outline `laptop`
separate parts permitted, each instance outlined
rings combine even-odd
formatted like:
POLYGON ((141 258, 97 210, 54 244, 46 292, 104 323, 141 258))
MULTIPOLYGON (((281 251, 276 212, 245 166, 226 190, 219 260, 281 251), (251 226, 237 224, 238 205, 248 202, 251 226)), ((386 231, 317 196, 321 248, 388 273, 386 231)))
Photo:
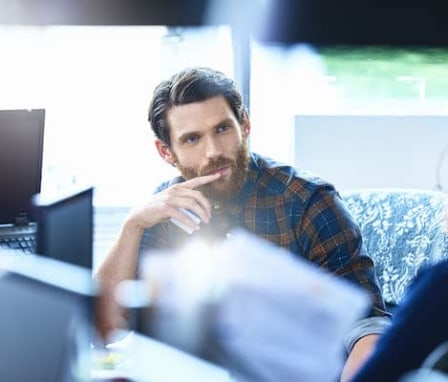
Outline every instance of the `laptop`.
POLYGON ((94 188, 89 186, 84 188, 73 189, 57 196, 51 196, 43 194, 34 195, 32 202, 37 225, 36 242, 36 247, 35 252, 39 255, 51 258, 85 268, 92 269, 93 261, 93 196, 94 188))
POLYGON ((40 192, 41 186, 43 152, 45 109, 35 109, 31 110, 19 109, 17 110, 0 110, 0 172, 1 176, 0 199, 0 247, 6 247, 27 252, 33 250, 34 245, 33 240, 36 230, 36 226, 32 214, 31 196, 40 192))

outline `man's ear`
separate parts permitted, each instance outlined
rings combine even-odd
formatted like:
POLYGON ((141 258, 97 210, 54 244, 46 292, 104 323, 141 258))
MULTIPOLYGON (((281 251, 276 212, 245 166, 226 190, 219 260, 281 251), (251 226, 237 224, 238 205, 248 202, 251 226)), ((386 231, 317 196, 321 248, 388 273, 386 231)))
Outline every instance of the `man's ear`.
POLYGON ((175 161, 171 150, 167 144, 159 139, 156 139, 155 142, 156 147, 159 154, 162 159, 169 164, 173 166, 175 166, 175 161))

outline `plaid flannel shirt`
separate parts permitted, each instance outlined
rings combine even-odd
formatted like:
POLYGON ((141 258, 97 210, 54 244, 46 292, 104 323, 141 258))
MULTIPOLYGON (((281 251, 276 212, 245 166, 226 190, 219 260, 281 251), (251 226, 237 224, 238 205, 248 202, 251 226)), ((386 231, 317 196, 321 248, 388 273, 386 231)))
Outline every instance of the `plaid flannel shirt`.
MULTIPOLYGON (((376 280, 373 261, 367 255, 364 247, 360 230, 343 204, 335 188, 327 182, 290 166, 281 164, 257 154, 251 152, 247 179, 240 192, 234 200, 224 205, 212 201, 212 217, 210 222, 192 235, 201 235, 208 238, 213 237, 224 238, 228 232, 235 228, 242 228, 287 249, 294 254, 310 261, 323 269, 340 276, 366 289, 372 298, 372 308, 368 316, 371 320, 365 319, 348 341, 347 345, 350 350, 356 340, 367 334, 382 332, 389 322, 380 290, 376 280)), ((163 223, 146 230, 142 237, 140 251, 145 251, 151 248, 166 249, 174 247, 189 239, 189 235, 173 224, 163 223)), ((157 187, 156 193, 184 179, 178 177, 157 187)))

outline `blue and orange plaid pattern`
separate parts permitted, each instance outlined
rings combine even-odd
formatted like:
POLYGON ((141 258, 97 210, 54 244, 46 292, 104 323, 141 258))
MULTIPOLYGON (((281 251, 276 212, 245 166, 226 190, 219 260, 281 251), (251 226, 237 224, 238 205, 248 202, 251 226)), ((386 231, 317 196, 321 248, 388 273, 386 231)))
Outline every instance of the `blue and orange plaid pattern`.
MULTIPOLYGON (((327 182, 290 166, 281 164, 252 152, 246 181, 239 195, 232 201, 223 205, 215 204, 218 208, 213 209, 211 222, 193 235, 223 238, 231 230, 237 228, 245 229, 302 257, 324 269, 366 289, 372 297, 372 309, 369 316, 387 316, 379 287, 376 280, 373 261, 367 256, 360 230, 343 204, 335 188, 327 182)), ((141 251, 151 248, 173 248, 191 237, 172 224, 164 223, 146 230, 142 238, 141 251)), ((175 183, 180 182, 183 178, 177 178, 161 185, 156 191, 160 191, 175 183)))

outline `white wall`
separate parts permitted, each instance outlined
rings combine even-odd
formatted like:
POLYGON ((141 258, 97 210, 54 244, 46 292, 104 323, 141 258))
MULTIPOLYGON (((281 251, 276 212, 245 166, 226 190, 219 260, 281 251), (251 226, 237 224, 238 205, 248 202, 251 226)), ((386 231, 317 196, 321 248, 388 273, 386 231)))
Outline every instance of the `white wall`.
POLYGON ((369 187, 387 187, 436 189, 438 181, 437 177, 439 172, 441 178, 440 182, 444 189, 448 189, 448 162, 448 158, 439 162, 448 142, 448 116, 357 116, 337 115, 333 116, 301 115, 295 117, 294 144, 295 164, 320 175, 335 184, 339 190, 369 187))

